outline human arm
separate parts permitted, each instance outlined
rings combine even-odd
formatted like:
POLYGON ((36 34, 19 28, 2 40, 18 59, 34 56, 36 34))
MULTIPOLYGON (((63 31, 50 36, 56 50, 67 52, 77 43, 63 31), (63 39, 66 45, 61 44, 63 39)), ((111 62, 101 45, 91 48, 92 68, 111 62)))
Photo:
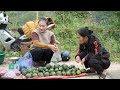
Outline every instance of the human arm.
POLYGON ((55 50, 57 49, 55 45, 49 44, 47 44, 40 42, 39 38, 37 34, 38 33, 33 32, 32 35, 32 40, 33 46, 41 48, 49 48, 53 51, 57 51, 55 50))

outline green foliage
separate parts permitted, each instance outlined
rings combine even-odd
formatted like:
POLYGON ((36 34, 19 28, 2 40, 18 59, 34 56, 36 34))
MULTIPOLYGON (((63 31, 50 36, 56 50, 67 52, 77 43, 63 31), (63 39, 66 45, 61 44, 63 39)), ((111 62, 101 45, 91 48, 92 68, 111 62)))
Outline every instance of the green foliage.
MULTIPOLYGON (((119 30, 120 28, 120 11, 39 11, 39 19, 40 17, 44 17, 48 16, 51 17, 55 20, 56 26, 56 27, 57 28, 52 31, 55 33, 57 39, 60 43, 59 46, 61 50, 69 50, 71 53, 72 58, 70 59, 74 60, 74 57, 76 53, 78 46, 78 40, 76 34, 76 30, 65 30, 57 29, 58 28, 79 28, 83 27, 88 26, 90 29, 95 30, 94 33, 100 40, 100 41, 102 44, 111 54, 116 53, 120 53, 120 44, 119 46, 120 40, 120 32, 105 32, 108 30, 119 30)), ((10 28, 17 28, 20 26, 24 25, 25 22, 36 19, 36 12, 34 11, 7 11, 7 13, 9 16, 10 21, 14 24, 12 24, 9 25, 10 28)), ((115 57, 113 56, 110 58, 112 59, 115 57)), ((119 58, 120 58, 120 57, 116 57, 119 58)))

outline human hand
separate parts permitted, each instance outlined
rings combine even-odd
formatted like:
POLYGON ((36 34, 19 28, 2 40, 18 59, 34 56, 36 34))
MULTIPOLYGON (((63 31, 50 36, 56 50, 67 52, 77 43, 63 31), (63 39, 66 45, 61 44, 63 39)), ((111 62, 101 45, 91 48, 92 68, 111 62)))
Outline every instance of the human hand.
POLYGON ((76 62, 79 63, 81 61, 79 56, 76 57, 76 62))
POLYGON ((83 58, 81 62, 82 66, 84 64, 85 60, 85 58, 83 58))
POLYGON ((59 50, 59 48, 57 44, 54 44, 54 45, 57 49, 58 52, 59 50))
POLYGON ((50 49, 54 52, 58 51, 57 50, 57 47, 54 45, 48 45, 50 49))

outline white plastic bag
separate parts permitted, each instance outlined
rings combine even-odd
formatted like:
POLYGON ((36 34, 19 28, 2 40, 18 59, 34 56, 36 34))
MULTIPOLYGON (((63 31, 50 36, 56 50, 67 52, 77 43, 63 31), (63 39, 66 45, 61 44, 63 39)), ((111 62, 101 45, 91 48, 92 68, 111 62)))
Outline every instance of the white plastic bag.
POLYGON ((58 51, 54 53, 51 59, 51 62, 56 63, 60 62, 61 61, 62 61, 61 55, 60 51, 58 51))
POLYGON ((9 78, 14 79, 16 76, 16 72, 15 74, 14 70, 9 70, 1 77, 4 78, 9 78))

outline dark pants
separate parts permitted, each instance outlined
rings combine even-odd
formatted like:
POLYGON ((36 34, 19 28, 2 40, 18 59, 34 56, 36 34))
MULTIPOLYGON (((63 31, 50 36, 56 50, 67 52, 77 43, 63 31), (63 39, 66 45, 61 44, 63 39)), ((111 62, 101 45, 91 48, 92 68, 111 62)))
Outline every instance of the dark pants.
POLYGON ((46 61, 46 63, 50 63, 50 61, 52 57, 54 52, 50 49, 46 48, 47 49, 40 48, 36 48, 30 51, 32 55, 33 59, 33 61, 37 63, 41 61, 46 61))
POLYGON ((24 35, 23 29, 22 28, 18 28, 18 31, 21 36, 24 35))
MULTIPOLYGON (((88 68, 90 67, 91 69, 91 67, 95 69, 96 70, 98 74, 102 74, 103 70, 108 68, 110 66, 110 62, 109 59, 105 59, 103 58, 100 60, 96 60, 98 59, 93 58, 92 54, 91 57, 89 59, 84 62, 85 67, 88 68)), ((81 60, 86 56, 86 53, 83 52, 82 51, 80 56, 81 60)))

